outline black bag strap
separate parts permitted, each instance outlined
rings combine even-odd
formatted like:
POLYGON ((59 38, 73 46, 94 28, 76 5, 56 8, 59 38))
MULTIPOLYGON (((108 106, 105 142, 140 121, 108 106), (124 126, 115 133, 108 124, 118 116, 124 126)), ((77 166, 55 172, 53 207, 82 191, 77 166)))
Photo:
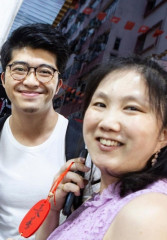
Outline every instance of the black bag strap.
MULTIPOLYGON (((82 128, 82 123, 81 123, 74 119, 70 119, 68 124, 65 139, 65 149, 66 161, 70 160, 71 159, 79 157, 82 151, 85 150, 85 145, 83 137, 82 128)), ((82 200, 83 196, 83 192, 82 190, 79 197, 74 196, 73 193, 70 197, 70 192, 67 196, 63 211, 63 214, 67 216, 69 216, 71 213, 71 208, 73 204, 73 208, 76 209, 81 205, 83 201, 82 200)), ((82 174, 81 174, 82 176, 84 175, 82 174)))
POLYGON ((1 131, 6 120, 9 116, 10 115, 6 115, 0 118, 0 131, 1 131))
POLYGON ((68 124, 65 139, 65 149, 66 161, 70 160, 71 159, 79 157, 80 153, 85 147, 84 140, 83 141, 82 127, 82 123, 81 123, 74 119, 70 119, 68 124))

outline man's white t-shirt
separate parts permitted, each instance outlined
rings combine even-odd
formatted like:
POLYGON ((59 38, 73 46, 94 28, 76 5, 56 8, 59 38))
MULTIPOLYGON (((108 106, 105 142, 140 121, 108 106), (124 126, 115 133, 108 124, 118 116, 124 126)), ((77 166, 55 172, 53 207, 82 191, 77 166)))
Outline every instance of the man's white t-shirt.
MULTIPOLYGON (((0 240, 4 240, 10 237, 18 237, 19 235, 17 230, 21 221, 30 208, 41 199, 46 199, 55 175, 65 162, 65 136, 68 123, 68 120, 59 114, 57 123, 50 137, 43 143, 37 146, 29 147, 23 145, 16 141, 16 140, 12 134, 9 124, 9 118, 6 120, 0 136, 0 240)), ((28 239, 34 239, 34 236, 33 236, 28 239)))

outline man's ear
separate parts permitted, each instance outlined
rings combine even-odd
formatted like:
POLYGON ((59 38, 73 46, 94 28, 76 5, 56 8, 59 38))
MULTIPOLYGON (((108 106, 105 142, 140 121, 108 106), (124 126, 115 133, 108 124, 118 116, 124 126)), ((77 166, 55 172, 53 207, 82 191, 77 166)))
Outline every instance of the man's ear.
POLYGON ((63 80, 61 79, 59 79, 59 81, 57 85, 56 91, 55 92, 55 96, 59 91, 59 90, 61 87, 63 83, 63 80))
POLYGON ((5 86, 5 72, 2 72, 1 75, 1 81, 4 88, 5 86))

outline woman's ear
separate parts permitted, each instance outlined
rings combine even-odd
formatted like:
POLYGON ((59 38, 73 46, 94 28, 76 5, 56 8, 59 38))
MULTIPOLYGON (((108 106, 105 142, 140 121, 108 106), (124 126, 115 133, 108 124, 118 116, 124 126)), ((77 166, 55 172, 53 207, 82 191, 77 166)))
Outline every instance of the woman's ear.
POLYGON ((167 144, 167 128, 164 128, 161 133, 159 137, 159 141, 160 147, 161 148, 165 147, 167 144))

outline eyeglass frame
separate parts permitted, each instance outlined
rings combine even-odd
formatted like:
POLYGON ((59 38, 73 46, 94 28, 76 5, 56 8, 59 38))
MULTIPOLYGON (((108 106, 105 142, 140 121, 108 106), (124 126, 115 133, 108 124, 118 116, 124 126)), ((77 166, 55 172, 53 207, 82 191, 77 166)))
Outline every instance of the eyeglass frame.
POLYGON ((10 64, 7 65, 7 68, 9 65, 10 70, 10 74, 13 79, 17 81, 22 81, 27 77, 29 73, 31 68, 35 69, 34 70, 33 72, 34 72, 36 78, 39 82, 46 83, 50 82, 53 78, 56 71, 59 75, 60 74, 59 70, 54 68, 54 67, 51 66, 46 64, 42 64, 36 67, 29 66, 29 64, 25 62, 17 61, 19 62, 15 61, 17 62, 14 62, 10 64), (54 72, 51 79, 49 81, 45 82, 43 82, 38 79, 36 75, 36 70, 40 67, 41 67, 44 66, 51 68, 54 72), (26 66, 28 70, 27 69, 27 73, 25 77, 19 80, 20 79, 17 79, 13 78, 13 77, 11 73, 11 67, 15 64, 22 64, 26 66))

